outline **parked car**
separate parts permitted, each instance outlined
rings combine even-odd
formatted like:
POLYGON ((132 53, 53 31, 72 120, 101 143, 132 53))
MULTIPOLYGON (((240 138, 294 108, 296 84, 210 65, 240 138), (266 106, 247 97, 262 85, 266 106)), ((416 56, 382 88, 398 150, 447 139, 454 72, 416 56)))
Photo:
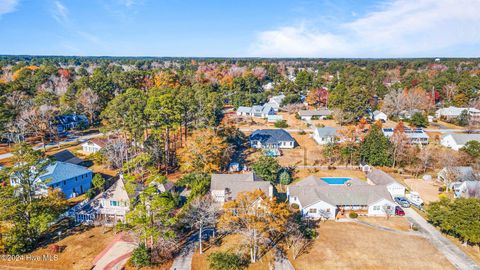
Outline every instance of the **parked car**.
POLYGON ((411 191, 410 193, 406 195, 406 197, 410 204, 418 208, 419 209, 423 209, 423 205, 424 205, 423 201, 420 196, 418 192, 411 191))
POLYGON ((405 214, 404 210, 399 206, 396 206, 395 209, 395 215, 398 216, 404 216, 405 214))
POLYGON ((401 206, 406 208, 410 207, 410 202, 404 197, 395 197, 395 202, 396 202, 401 206))

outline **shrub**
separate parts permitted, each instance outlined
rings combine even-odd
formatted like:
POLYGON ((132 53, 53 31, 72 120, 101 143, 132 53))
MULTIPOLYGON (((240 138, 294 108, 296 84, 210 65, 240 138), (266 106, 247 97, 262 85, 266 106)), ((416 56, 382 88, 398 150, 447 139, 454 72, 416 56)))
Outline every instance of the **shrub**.
POLYGON ((299 133, 299 135, 304 135, 307 133, 303 130, 302 129, 299 133))
POLYGON ((135 267, 142 268, 140 267, 150 266, 151 264, 151 259, 149 251, 145 244, 141 243, 133 252, 132 254, 131 261, 135 267))
POLYGON ((274 126, 278 128, 287 128, 288 126, 287 122, 284 120, 279 120, 275 122, 274 126))
POLYGON ((327 115, 326 117, 325 115, 325 120, 333 120, 333 115, 327 115))
POLYGON ((358 217, 358 214, 355 212, 350 212, 349 215, 349 217, 353 219, 358 217))
POLYGON ((247 264, 245 260, 244 260, 239 256, 235 254, 228 252, 214 252, 208 256, 208 260, 210 268, 210 269, 215 270, 237 270, 245 268, 247 264))
POLYGON ((287 170, 282 170, 279 175, 279 178, 278 182, 282 185, 289 185, 291 183, 292 179, 291 175, 290 174, 287 170))
POLYGON ((293 209, 299 209, 300 208, 298 204, 294 203, 292 203, 291 206, 293 209))

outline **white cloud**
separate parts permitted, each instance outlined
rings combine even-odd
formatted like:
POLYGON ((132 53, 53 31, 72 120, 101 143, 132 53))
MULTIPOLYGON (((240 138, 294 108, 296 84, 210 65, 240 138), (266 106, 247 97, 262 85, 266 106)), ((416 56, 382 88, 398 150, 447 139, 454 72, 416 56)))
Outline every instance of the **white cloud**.
POLYGON ((52 11, 51 9, 52 17, 58 22, 64 24, 69 22, 68 14, 69 12, 67 7, 60 2, 59 1, 55 1, 53 7, 52 11))
POLYGON ((0 16, 4 14, 10 13, 15 11, 17 6, 19 2, 19 0, 0 0, 0 16))
POLYGON ((379 7, 378 11, 372 12, 346 23, 339 24, 336 32, 322 30, 304 24, 281 27, 277 29, 260 32, 250 49, 250 54, 256 56, 329 57, 385 57, 418 56, 433 56, 448 53, 453 54, 445 56, 480 56, 480 18, 478 14, 480 7, 480 0, 421 0, 413 1, 393 0, 379 7), (466 48, 463 52, 457 48, 466 48), (472 51, 471 47, 479 49, 472 51))

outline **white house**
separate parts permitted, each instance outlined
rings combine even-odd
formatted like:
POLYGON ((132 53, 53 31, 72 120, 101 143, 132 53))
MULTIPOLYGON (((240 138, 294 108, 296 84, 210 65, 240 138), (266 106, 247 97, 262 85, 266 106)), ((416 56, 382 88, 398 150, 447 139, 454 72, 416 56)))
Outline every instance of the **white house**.
POLYGON ((480 142, 480 134, 468 134, 450 133, 452 134, 447 134, 443 136, 442 137, 440 143, 444 146, 452 149, 457 151, 463 147, 467 142, 472 141, 476 141, 480 142))
POLYGON ((455 198, 480 198, 480 181, 465 181, 463 182, 457 182, 454 186, 454 192, 455 198))
POLYGON ((311 121, 313 117, 320 119, 324 119, 328 116, 332 115, 332 113, 330 110, 326 109, 321 109, 317 110, 299 110, 298 114, 302 120, 309 121, 311 121))
POLYGON ((385 186, 372 186, 367 184, 335 185, 323 184, 317 181, 311 181, 311 177, 303 180, 294 185, 287 187, 287 195, 289 204, 296 205, 305 218, 316 219, 334 219, 340 211, 363 211, 369 216, 383 216, 387 214, 392 214, 396 205, 392 199, 385 186))
POLYGON ((214 201, 218 203, 223 205, 225 202, 236 199, 238 194, 244 192, 252 192, 258 190, 262 190, 265 195, 269 197, 273 197, 273 187, 270 182, 263 180, 259 178, 253 173, 247 173, 243 174, 212 174, 211 178, 210 193, 214 201))
POLYGON ((266 105, 270 105, 277 113, 278 111, 281 106, 282 102, 285 97, 286 96, 282 94, 280 95, 274 96, 270 98, 268 103, 266 103, 266 105))
MULTIPOLYGON (((405 128, 404 131, 405 134, 408 139, 410 144, 418 144, 425 145, 429 143, 429 137, 426 132, 422 129, 421 128, 413 129, 405 128)), ((383 128, 382 131, 384 135, 388 138, 390 138, 394 133, 394 128, 383 128)))
POLYGON ((436 117, 439 118, 444 118, 448 120, 454 119, 459 117, 462 113, 463 111, 467 111, 467 113, 471 120, 476 121, 480 121, 480 110, 475 108, 464 108, 452 106, 450 106, 450 107, 438 109, 436 112, 436 117))
POLYGON ((252 108, 250 107, 241 106, 237 109, 236 114, 239 116, 251 116, 251 112, 252 108))
POLYGON ((337 129, 332 127, 324 127, 320 128, 315 128, 313 134, 313 138, 318 144, 323 145, 330 143, 334 143, 338 140, 337 133, 337 129))
POLYGON ((262 118, 266 118, 270 115, 275 115, 275 111, 270 104, 267 103, 261 106, 259 105, 255 105, 251 107, 240 106, 235 113, 239 116, 249 116, 262 118))
POLYGON ((286 131, 282 129, 266 129, 262 130, 257 130, 252 133, 249 138, 251 147, 253 148, 274 149, 279 149, 277 148, 286 149, 290 149, 296 147, 296 142, 294 138, 286 131))
POLYGON ((95 153, 101 150, 107 144, 107 140, 106 139, 94 138, 92 139, 91 139, 82 144, 81 143, 82 149, 82 151, 86 153, 95 153))
POLYGON ((379 120, 383 122, 386 122, 388 118, 386 114, 380 111, 377 110, 372 113, 372 117, 374 121, 379 121, 379 120))
POLYGON ((401 197, 405 196, 405 187, 396 181, 393 177, 379 169, 371 169, 367 174, 367 183, 371 185, 381 186, 385 186, 390 194, 391 194, 392 198, 397 197, 401 197))

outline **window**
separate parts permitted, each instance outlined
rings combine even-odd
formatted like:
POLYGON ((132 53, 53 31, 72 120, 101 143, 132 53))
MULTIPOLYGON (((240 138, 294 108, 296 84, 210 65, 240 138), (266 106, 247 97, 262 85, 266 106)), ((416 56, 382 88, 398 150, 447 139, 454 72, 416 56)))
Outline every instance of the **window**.
POLYGON ((380 206, 376 205, 374 207, 373 205, 373 210, 378 211, 380 210, 380 206))
POLYGON ((118 206, 118 204, 119 206, 118 201, 110 201, 110 206, 118 206))
POLYGON ((310 213, 314 214, 317 213, 317 209, 315 208, 310 208, 309 210, 309 214, 310 213))

